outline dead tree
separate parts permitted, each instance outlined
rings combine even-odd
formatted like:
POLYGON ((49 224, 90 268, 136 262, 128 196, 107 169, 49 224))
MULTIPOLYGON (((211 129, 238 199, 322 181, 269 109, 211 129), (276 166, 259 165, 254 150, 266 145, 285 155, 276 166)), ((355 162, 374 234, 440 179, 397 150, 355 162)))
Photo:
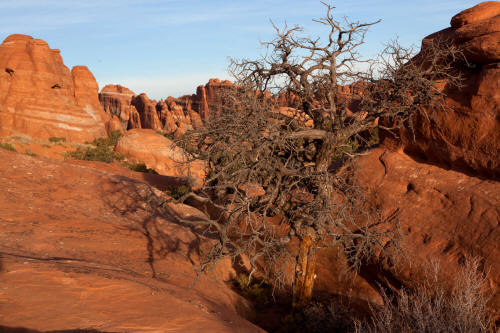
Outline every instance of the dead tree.
POLYGON ((433 83, 437 79, 444 79, 456 84, 459 76, 448 68, 449 63, 456 60, 460 52, 451 46, 444 48, 440 45, 428 48, 424 61, 410 61, 413 54, 396 44, 389 46, 379 60, 362 60, 357 50, 364 42, 368 28, 377 22, 365 23, 335 20, 332 6, 326 5, 326 17, 314 21, 330 29, 326 38, 301 37, 302 27, 275 27, 277 38, 264 44, 267 53, 258 60, 232 61, 231 70, 238 86, 226 93, 221 111, 211 116, 204 127, 189 133, 179 142, 197 158, 208 160, 209 172, 204 190, 188 194, 181 199, 212 203, 211 218, 203 225, 217 236, 218 241, 208 254, 202 269, 227 256, 235 260, 242 255, 248 256, 253 272, 258 266, 278 284, 285 278, 282 264, 294 256, 289 251, 296 251, 293 284, 293 304, 300 308, 310 301, 314 284, 317 247, 342 245, 351 264, 356 267, 363 259, 383 250, 392 237, 391 219, 383 219, 364 202, 359 190, 343 177, 329 169, 332 163, 342 157, 355 156, 346 148, 365 131, 379 127, 379 117, 389 118, 396 125, 411 118, 412 113, 421 112, 422 108, 442 105, 443 92, 433 83), (288 96, 287 108, 279 108, 277 95, 288 96), (355 101, 355 110, 349 110, 349 101, 355 101))

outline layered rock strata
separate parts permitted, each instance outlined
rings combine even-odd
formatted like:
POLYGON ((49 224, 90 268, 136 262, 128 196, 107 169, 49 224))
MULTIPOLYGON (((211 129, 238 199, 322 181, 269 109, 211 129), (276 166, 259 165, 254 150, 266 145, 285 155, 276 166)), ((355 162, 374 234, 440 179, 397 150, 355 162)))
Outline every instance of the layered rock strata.
POLYGON ((106 136, 105 124, 110 117, 104 113, 98 99, 98 85, 92 73, 84 66, 75 66, 71 72, 64 64, 59 50, 50 48, 45 41, 25 35, 10 35, 0 46, 0 136, 17 135, 24 135, 38 139, 47 139, 51 137, 64 137, 68 141, 83 142, 106 136))

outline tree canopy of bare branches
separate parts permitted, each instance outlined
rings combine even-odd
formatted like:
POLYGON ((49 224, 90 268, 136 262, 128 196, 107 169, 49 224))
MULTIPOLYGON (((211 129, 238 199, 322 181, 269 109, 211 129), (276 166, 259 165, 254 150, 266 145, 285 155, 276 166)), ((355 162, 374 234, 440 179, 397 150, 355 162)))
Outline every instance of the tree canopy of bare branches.
POLYGON ((326 16, 313 21, 330 29, 326 38, 306 38, 300 26, 276 28, 276 39, 263 43, 266 51, 262 58, 255 60, 233 60, 230 68, 238 85, 225 92, 223 108, 209 118, 206 126, 186 134, 179 142, 197 158, 208 161, 209 172, 204 189, 197 194, 191 193, 181 199, 209 201, 213 207, 207 227, 217 235, 218 241, 207 256, 206 265, 226 256, 235 260, 242 255, 248 256, 253 271, 258 267, 274 277, 275 285, 283 281, 287 272, 281 268, 290 258, 295 258, 295 273, 293 280, 294 305, 299 308, 310 301, 315 275, 315 252, 318 247, 342 245, 351 263, 356 266, 365 258, 384 249, 394 237, 394 216, 382 218, 374 209, 368 207, 360 191, 344 176, 348 173, 345 167, 342 176, 332 170, 331 165, 340 158, 353 156, 351 147, 353 140, 364 140, 361 134, 380 126, 379 117, 391 118, 391 124, 398 124, 411 118, 413 113, 441 105, 443 93, 434 83, 437 78, 458 84, 459 78, 448 65, 460 57, 460 51, 449 45, 434 44, 418 60, 411 60, 414 54, 395 43, 389 45, 379 59, 363 60, 357 50, 363 44, 369 27, 380 21, 364 23, 335 19, 333 6, 326 4, 326 16), (287 97, 287 107, 278 106, 278 95, 287 97))

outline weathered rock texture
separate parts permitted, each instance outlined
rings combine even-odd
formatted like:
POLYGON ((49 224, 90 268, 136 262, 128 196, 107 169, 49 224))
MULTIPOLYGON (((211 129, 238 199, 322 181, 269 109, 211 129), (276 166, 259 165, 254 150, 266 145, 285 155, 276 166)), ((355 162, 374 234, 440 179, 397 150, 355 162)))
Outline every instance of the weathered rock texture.
POLYGON ((137 125, 138 120, 140 117, 137 113, 136 107, 130 104, 135 93, 127 88, 119 85, 107 85, 102 88, 99 94, 99 99, 106 113, 117 117, 121 123, 123 129, 136 128, 140 128, 141 126, 140 121, 137 125))
POLYGON ((188 95, 177 98, 169 97, 158 102, 150 100, 145 93, 136 96, 133 92, 126 88, 118 85, 109 85, 103 88, 99 96, 101 102, 106 112, 110 114, 117 115, 122 121, 122 125, 124 129, 142 128, 158 130, 179 137, 188 130, 201 126, 211 112, 216 112, 220 109, 224 93, 228 90, 234 89, 234 84, 229 81, 221 81, 217 79, 210 79, 208 83, 204 86, 198 86, 196 94, 188 95))
POLYGON ((488 1, 460 13, 451 20, 451 27, 428 36, 422 41, 422 48, 426 48, 434 39, 447 39, 464 49, 470 64, 459 68, 464 78, 464 88, 445 87, 447 110, 432 110, 428 112, 429 119, 422 114, 415 118, 415 141, 411 130, 407 129, 399 133, 402 139, 395 139, 391 136, 386 136, 383 140, 387 146, 401 145, 405 151, 414 156, 455 169, 466 171, 472 174, 488 177, 500 178, 500 31, 500 1, 488 1))
POLYGON ((151 129, 133 129, 125 133, 119 140, 115 148, 116 151, 126 156, 129 161, 133 163, 144 163, 147 167, 155 170, 161 175, 184 178, 195 188, 199 188, 203 184, 206 168, 204 162, 198 160, 187 163, 188 159, 188 155, 179 147, 174 147, 172 141, 151 129))
MULTIPOLYGON (((367 155, 359 158, 356 163, 359 185, 365 187, 372 196, 373 204, 379 207, 385 217, 397 212, 404 237, 404 244, 418 260, 439 260, 451 275, 451 279, 466 256, 477 256, 484 258, 485 268, 489 270, 488 277, 494 296, 495 307, 500 310, 500 183, 493 180, 485 180, 456 171, 444 169, 438 166, 418 162, 400 151, 395 152, 382 147, 373 150, 367 155)), ((412 269, 418 267, 413 260, 413 266, 409 266, 399 272, 401 280, 411 279, 412 269)))
POLYGON ((71 72, 63 63, 59 50, 51 49, 45 41, 24 35, 10 35, 0 46, 0 137, 15 134, 27 135, 34 138, 45 139, 52 137, 64 137, 67 141, 82 142, 96 138, 106 136, 105 123, 109 118, 104 112, 98 100, 98 87, 95 79, 90 71, 84 66, 75 66, 71 72))
MULTIPOLYGON (((433 110, 429 111, 430 121, 422 115, 414 118, 415 142, 410 128, 405 128, 400 134, 402 139, 395 139, 389 135, 383 138, 383 145, 358 159, 355 164, 358 184, 366 188, 376 206, 387 216, 397 212, 405 237, 404 243, 417 260, 439 260, 452 277, 467 256, 478 256, 484 259, 484 264, 493 297, 492 304, 495 309, 500 309, 500 184, 497 180, 500 174, 500 58, 492 56, 491 49, 500 50, 499 38, 495 35, 499 30, 500 2, 489 2, 480 4, 457 15, 452 20, 452 27, 429 36, 423 42, 423 48, 432 39, 451 35, 455 44, 475 45, 477 38, 491 39, 491 44, 474 50, 473 68, 462 68, 465 77, 464 88, 447 88, 447 111, 433 110)), ((408 265, 394 274, 402 281, 414 278, 416 265, 408 265)))
POLYGON ((229 263, 219 265, 210 275, 204 275, 194 287, 190 288, 196 277, 193 267, 198 261, 198 251, 208 240, 179 223, 178 219, 193 219, 202 212, 184 205, 169 205, 166 212, 157 212, 158 203, 166 200, 163 193, 139 181, 82 166, 78 166, 38 159, 0 149, 0 189, 3 194, 0 198, 0 307, 0 332, 51 331, 89 330, 103 332, 262 332, 258 328, 238 316, 236 311, 248 311, 247 303, 224 283, 234 272, 229 263))

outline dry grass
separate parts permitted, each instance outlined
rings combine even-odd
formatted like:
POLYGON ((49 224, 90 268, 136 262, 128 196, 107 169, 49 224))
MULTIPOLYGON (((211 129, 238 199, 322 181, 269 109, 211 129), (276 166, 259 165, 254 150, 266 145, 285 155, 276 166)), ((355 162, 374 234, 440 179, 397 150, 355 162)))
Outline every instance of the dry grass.
POLYGON ((467 258, 462 267, 452 279, 443 277, 443 273, 438 264, 433 264, 426 270, 427 279, 421 281, 411 288, 401 290, 398 296, 393 297, 383 294, 385 306, 373 310, 374 313, 371 320, 357 323, 357 332, 370 333, 374 332, 393 333, 427 332, 431 333, 450 332, 468 333, 473 332, 496 332, 487 306, 489 298, 486 294, 486 281, 485 276, 480 269, 480 260, 476 258, 467 258))

